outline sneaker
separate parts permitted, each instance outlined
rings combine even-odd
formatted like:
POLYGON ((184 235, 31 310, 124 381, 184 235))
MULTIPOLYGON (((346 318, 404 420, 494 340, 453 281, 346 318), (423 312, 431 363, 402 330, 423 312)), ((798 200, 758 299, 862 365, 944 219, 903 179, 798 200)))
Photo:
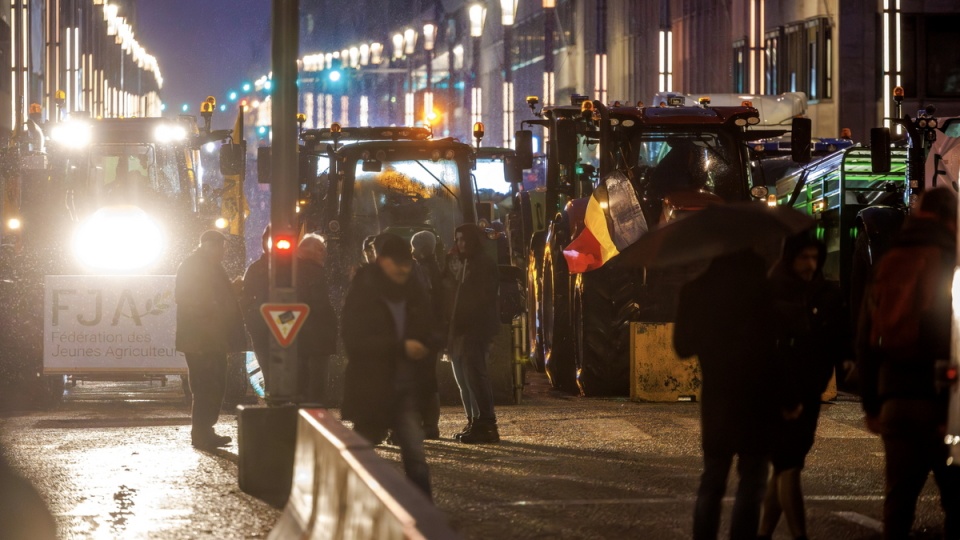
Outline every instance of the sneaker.
POLYGON ((496 423, 479 422, 475 422, 469 431, 460 436, 459 441, 465 444, 475 444, 498 443, 500 439, 496 423))
POLYGON ((232 438, 228 436, 223 436, 215 434, 207 437, 192 438, 192 445, 197 448, 205 449, 221 447, 228 445, 232 440, 232 438))

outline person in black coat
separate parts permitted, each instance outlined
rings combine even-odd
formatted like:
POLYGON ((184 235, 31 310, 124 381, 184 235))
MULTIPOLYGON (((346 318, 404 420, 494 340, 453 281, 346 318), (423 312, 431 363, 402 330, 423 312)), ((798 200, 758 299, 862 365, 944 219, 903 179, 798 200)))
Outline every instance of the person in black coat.
POLYGON ((307 304, 311 310, 299 333, 298 352, 302 374, 300 378, 303 403, 326 404, 329 357, 336 353, 337 339, 337 317, 330 300, 327 275, 325 264, 327 255, 326 242, 321 236, 312 233, 304 235, 300 242, 297 252, 297 297, 299 302, 307 304))
POLYGON ((230 442, 230 437, 217 435, 214 431, 225 392, 228 353, 247 351, 246 334, 242 315, 234 289, 222 265, 226 248, 224 234, 210 229, 201 235, 199 247, 181 263, 176 275, 175 296, 177 307, 176 349, 185 354, 192 394, 192 442, 195 447, 204 448, 223 446, 230 442))
POLYGON ((706 271, 681 289, 674 333, 674 346, 679 357, 698 356, 702 376, 701 415, 704 468, 695 506, 693 536, 696 540, 716 538, 719 527, 721 504, 733 458, 737 456, 737 471, 740 477, 731 524, 731 539, 755 538, 768 475, 769 430, 777 411, 772 383, 777 380, 773 362, 774 338, 767 328, 774 309, 767 281, 765 260, 750 250, 715 258, 706 271))
POLYGON ((826 245, 808 234, 787 238, 781 258, 772 271, 770 279, 775 303, 777 355, 789 383, 785 388, 801 406, 798 417, 791 419, 779 418, 773 431, 772 454, 773 473, 768 484, 759 534, 759 538, 771 538, 782 512, 794 539, 806 539, 806 525, 800 477, 806 457, 813 445, 821 404, 821 397, 843 352, 846 323, 839 286, 824 279, 822 270, 826 257, 826 245))
POLYGON ((260 311, 261 304, 269 302, 269 263, 270 241, 270 227, 267 226, 262 237, 263 254, 248 267, 243 277, 240 301, 246 327, 251 339, 254 351, 264 379, 264 388, 268 377, 269 359, 270 331, 260 311))
POLYGON ((348 359, 345 375, 342 418, 354 423, 354 430, 376 445, 383 440, 389 430, 400 449, 404 468, 408 477, 429 496, 431 492, 423 441, 424 437, 419 405, 425 397, 428 373, 434 366, 432 359, 439 348, 428 301, 423 289, 412 276, 413 262, 409 244, 399 237, 388 234, 378 249, 376 262, 359 268, 349 288, 342 312, 342 336, 348 359))
POLYGON ((497 263, 483 251, 482 231, 478 225, 469 223, 457 227, 455 236, 458 252, 463 263, 462 273, 454 305, 453 321, 452 368, 461 393, 468 425, 454 437, 465 443, 495 443, 500 441, 494 407, 492 383, 489 372, 488 359, 492 342, 499 329, 499 280, 497 263))
MULTIPOLYGON (((419 231, 411 237, 411 247, 416 264, 414 268, 416 276, 427 293, 434 317, 434 328, 438 333, 439 339, 446 339, 447 330, 449 323, 443 319, 444 307, 442 273, 436 255, 437 242, 436 235, 430 231, 419 231)), ((426 439, 439 439, 440 401, 436 371, 436 365, 429 375, 433 375, 428 382, 428 396, 422 405, 421 412, 423 419, 423 425, 426 439)))

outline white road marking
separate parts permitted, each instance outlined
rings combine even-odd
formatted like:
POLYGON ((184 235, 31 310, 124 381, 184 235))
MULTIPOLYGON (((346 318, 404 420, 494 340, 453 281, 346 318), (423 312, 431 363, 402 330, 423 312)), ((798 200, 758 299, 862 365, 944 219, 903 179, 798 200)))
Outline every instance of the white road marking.
POLYGON ((863 527, 878 532, 883 532, 883 527, 882 522, 859 513, 843 511, 841 512, 834 512, 834 515, 863 527))

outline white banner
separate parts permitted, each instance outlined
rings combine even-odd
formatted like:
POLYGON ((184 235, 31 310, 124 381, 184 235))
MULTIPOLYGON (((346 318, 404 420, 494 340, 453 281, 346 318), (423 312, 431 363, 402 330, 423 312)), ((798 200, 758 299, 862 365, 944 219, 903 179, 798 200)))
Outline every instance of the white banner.
POLYGON ((174 298, 175 276, 46 276, 44 307, 44 372, 50 373, 118 372, 181 373, 187 371, 183 354, 175 351, 176 309, 174 298))

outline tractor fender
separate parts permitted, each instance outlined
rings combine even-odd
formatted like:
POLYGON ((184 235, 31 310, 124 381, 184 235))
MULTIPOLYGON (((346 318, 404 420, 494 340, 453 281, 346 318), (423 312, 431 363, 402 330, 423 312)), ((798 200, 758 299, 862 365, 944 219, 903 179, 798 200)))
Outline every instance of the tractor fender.
POLYGON ((875 206, 861 210, 857 216, 857 221, 863 227, 863 231, 868 237, 870 261, 873 265, 890 246, 893 238, 899 231, 905 218, 905 213, 903 209, 889 206, 875 206))
POLYGON ((566 205, 563 211, 567 218, 569 229, 569 240, 571 241, 577 237, 584 228, 586 210, 589 202, 589 197, 570 200, 566 205))

